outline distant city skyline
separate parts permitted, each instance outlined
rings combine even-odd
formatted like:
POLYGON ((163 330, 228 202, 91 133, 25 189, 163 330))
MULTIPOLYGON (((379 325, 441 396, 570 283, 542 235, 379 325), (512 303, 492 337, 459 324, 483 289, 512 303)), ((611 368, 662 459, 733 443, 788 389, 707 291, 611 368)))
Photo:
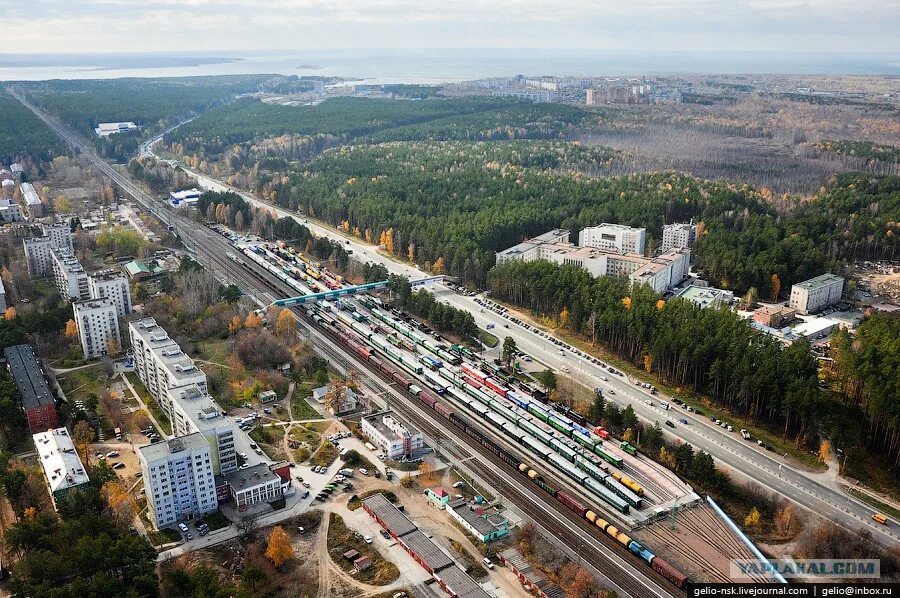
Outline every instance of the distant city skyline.
POLYGON ((328 48, 499 48, 738 52, 852 52, 893 53, 898 51, 897 34, 900 29, 900 1, 850 0, 542 0, 298 0, 156 0, 51 0, 5 7, 6 49, 19 53, 214 51, 226 55, 230 51, 328 48))

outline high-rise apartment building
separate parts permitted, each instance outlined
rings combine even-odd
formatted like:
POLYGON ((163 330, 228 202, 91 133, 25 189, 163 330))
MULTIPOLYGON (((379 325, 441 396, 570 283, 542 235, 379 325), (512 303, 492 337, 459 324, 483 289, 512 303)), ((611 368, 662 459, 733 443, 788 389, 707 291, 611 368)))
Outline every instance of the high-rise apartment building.
POLYGON ((82 348, 85 358, 96 358, 106 354, 114 348, 118 349, 122 348, 117 309, 110 299, 103 298, 74 301, 73 306, 74 319, 76 323, 82 348))
POLYGON ((124 317, 132 312, 132 304, 128 279, 122 271, 111 269, 91 273, 88 278, 89 293, 91 298, 109 298, 116 307, 119 317, 124 317))
POLYGON ((213 512, 218 508, 213 460, 209 443, 201 433, 195 433, 139 447, 138 452, 142 469, 149 514, 157 528, 213 512))
POLYGON ((692 247, 697 237, 697 225, 692 223, 674 223, 663 226, 662 242, 661 249, 664 252, 672 249, 692 247))
POLYGON ((603 223, 598 226, 585 228, 579 234, 579 245, 583 247, 593 247, 615 251, 639 254, 643 254, 645 250, 646 238, 646 228, 635 228, 617 224, 603 223))

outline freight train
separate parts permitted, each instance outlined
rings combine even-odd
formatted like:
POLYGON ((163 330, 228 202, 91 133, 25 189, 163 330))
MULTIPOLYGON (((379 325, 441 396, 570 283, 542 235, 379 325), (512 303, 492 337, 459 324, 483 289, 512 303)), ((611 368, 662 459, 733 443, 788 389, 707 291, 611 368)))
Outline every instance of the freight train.
MULTIPOLYGON (((503 461, 521 473, 567 508, 611 537, 625 549, 635 555, 657 572, 679 588, 684 588, 688 580, 686 575, 641 544, 599 516, 596 511, 584 505, 580 501, 541 476, 533 467, 483 433, 478 427, 429 392, 421 389, 410 379, 344 333, 335 332, 342 343, 381 372, 384 376, 413 394, 417 399, 496 455, 503 461)), ((493 423, 518 440, 527 443, 528 436, 517 432, 495 415, 493 423)), ((558 458, 557 465, 565 463, 565 473, 574 476, 580 476, 579 470, 558 458)), ((547 458, 557 457, 548 453, 547 458)), ((594 481, 585 475, 589 482, 594 481)))

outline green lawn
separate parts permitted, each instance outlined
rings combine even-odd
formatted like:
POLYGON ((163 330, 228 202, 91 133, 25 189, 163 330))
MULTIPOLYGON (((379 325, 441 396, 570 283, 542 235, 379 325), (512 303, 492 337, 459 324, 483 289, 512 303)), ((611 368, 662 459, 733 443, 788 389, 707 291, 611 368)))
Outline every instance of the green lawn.
POLYGON ((168 417, 162 410, 156 400, 152 397, 138 377, 136 373, 132 372, 126 372, 125 375, 131 383, 135 390, 145 403, 155 418, 163 428, 163 432, 167 435, 172 435, 172 427, 168 417))
POLYGON ((499 343, 498 337, 485 330, 479 330, 479 340, 487 346, 491 348, 496 347, 499 343))
POLYGON ((291 400, 292 408, 291 416, 293 420, 300 420, 319 419, 323 416, 311 405, 307 399, 311 400, 312 391, 316 386, 310 383, 303 383, 296 386, 291 400))
POLYGON ((218 510, 210 514, 203 516, 203 520, 208 526, 211 532, 213 531, 227 527, 231 525, 231 521, 227 519, 222 512, 218 510))
POLYGON ((339 457, 339 449, 329 442, 325 442, 312 456, 310 459, 310 466, 323 466, 328 467, 339 457))

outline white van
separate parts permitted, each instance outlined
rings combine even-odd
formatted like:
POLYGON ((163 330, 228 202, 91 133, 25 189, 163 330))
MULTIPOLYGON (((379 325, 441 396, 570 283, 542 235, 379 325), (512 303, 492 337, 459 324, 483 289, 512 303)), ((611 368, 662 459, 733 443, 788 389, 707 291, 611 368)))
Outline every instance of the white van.
POLYGON ((358 470, 362 475, 367 476, 369 475, 369 473, 368 469, 364 468, 359 468, 359 470, 358 470))

